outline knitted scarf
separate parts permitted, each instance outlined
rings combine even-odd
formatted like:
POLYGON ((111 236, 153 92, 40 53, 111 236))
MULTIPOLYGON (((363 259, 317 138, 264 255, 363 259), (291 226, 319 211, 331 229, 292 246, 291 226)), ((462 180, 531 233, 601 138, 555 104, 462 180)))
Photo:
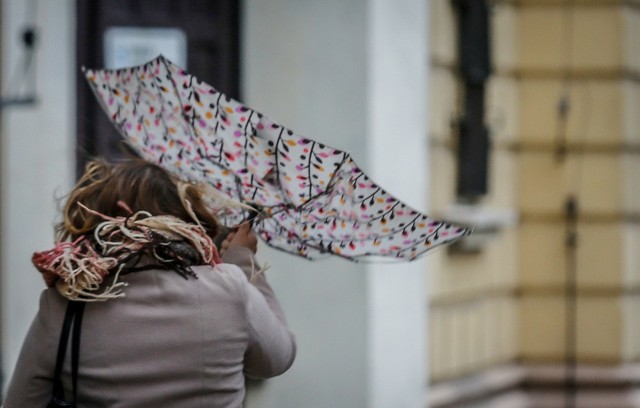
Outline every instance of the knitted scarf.
POLYGON ((143 211, 137 212, 128 217, 109 217, 91 210, 79 204, 87 211, 97 215, 104 219, 91 233, 83 235, 72 241, 58 242, 51 250, 33 253, 32 262, 43 275, 44 280, 49 287, 55 286, 62 295, 72 300, 87 301, 103 301, 124 296, 123 288, 128 285, 118 279, 121 272, 134 271, 140 260, 151 261, 151 267, 156 267, 174 270, 186 278, 190 276, 196 277, 190 266, 195 265, 214 265, 222 262, 215 245, 202 226, 186 222, 173 216, 155 216, 143 211), (113 280, 108 284, 104 284, 106 276, 113 276, 113 280))

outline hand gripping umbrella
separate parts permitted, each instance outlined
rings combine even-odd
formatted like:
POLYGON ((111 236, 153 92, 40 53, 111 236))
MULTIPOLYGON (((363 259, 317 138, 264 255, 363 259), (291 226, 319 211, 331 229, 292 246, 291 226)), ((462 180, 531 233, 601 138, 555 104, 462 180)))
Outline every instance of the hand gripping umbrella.
MULTIPOLYGON (((371 180, 356 164, 350 154, 299 135, 284 126, 230 98, 160 56, 144 65, 116 70, 85 70, 86 77, 103 108, 130 146, 146 160, 159 164, 183 180, 206 182, 229 198, 262 209, 253 222, 255 231, 269 246, 312 259, 321 254, 329 253, 352 259, 372 255, 411 260, 438 246, 468 235, 469 229, 432 219, 395 198, 371 180)), ((233 209, 219 215, 223 224, 231 227, 249 216, 245 209, 233 209)))

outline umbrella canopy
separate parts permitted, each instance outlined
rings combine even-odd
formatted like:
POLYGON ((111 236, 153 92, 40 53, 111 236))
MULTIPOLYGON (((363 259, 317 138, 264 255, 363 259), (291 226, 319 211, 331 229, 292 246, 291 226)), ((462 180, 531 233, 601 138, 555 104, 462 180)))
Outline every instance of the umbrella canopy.
MULTIPOLYGON (((375 255, 411 260, 440 245, 451 242, 468 234, 469 229, 433 219, 397 199, 375 183, 357 166, 350 154, 297 134, 266 116, 228 97, 172 63, 162 56, 143 65, 115 70, 84 70, 88 81, 101 105, 125 139, 144 159, 159 164, 183 180, 206 182, 229 198, 261 208, 261 213, 254 219, 254 230, 269 246, 312 259, 325 252, 352 259, 364 256, 375 255)), ((219 214, 222 223, 228 226, 235 225, 247 217, 246 210, 234 209, 219 214)))

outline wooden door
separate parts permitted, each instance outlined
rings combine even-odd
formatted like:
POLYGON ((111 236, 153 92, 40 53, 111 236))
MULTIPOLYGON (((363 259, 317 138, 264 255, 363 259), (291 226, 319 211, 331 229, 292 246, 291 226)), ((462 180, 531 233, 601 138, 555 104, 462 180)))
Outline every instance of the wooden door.
POLYGON ((240 7, 239 0, 77 0, 77 140, 76 151, 77 175, 81 174, 87 159, 99 156, 114 160, 124 155, 122 139, 97 102, 83 76, 80 67, 101 68, 105 66, 105 33, 112 27, 173 28, 180 30, 185 34, 187 47, 186 60, 188 71, 234 98, 239 99, 239 41, 240 7))

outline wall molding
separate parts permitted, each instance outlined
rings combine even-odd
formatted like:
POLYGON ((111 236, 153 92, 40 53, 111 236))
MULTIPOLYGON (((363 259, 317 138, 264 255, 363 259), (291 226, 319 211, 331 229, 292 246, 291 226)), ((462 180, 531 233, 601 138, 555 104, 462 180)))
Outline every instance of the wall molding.
POLYGON ((473 305, 480 302, 485 302, 500 299, 509 299, 517 297, 518 290, 515 285, 511 285, 515 287, 489 288, 482 290, 472 289, 464 292, 460 292, 441 294, 434 294, 430 295, 429 305, 432 309, 445 308, 453 306, 466 306, 473 305))
MULTIPOLYGON (((632 212, 593 212, 581 211, 577 217, 578 225, 583 224, 640 224, 640 213, 632 212)), ((524 210, 520 212, 520 225, 528 223, 535 224, 562 224, 566 222, 566 214, 560 211, 556 212, 524 210)))
MULTIPOLYGON (((573 155, 614 156, 624 155, 627 156, 633 156, 640 155, 640 143, 623 141, 582 143, 569 141, 562 146, 568 157, 573 155)), ((556 136, 550 135, 539 135, 535 138, 530 137, 523 140, 505 140, 505 138, 493 138, 492 143, 494 151, 504 151, 516 154, 546 154, 555 155, 558 151, 558 144, 552 139, 556 136), (550 139, 547 141, 531 140, 542 138, 550 139)), ((431 147, 447 149, 451 150, 456 149, 455 129, 452 124, 451 133, 446 134, 438 133, 431 133, 426 136, 431 147)))
POLYGON ((578 8, 607 8, 627 6, 640 9, 640 2, 637 0, 582 0, 578 3, 572 3, 565 0, 493 0, 494 5, 511 5, 524 8, 543 8, 554 7, 563 8, 571 6, 578 8))
MULTIPOLYGON (((635 285, 630 287, 620 286, 612 286, 608 287, 600 286, 586 286, 578 284, 577 293, 577 298, 614 298, 619 299, 622 297, 636 297, 640 296, 640 286, 635 285)), ((517 289, 515 294, 516 298, 531 297, 558 297, 562 298, 566 297, 566 287, 563 285, 545 285, 527 286, 521 282, 521 287, 517 289)))
MULTIPOLYGON (((436 408, 470 408, 480 406, 490 406, 494 408, 555 408, 563 405, 565 399, 566 369, 562 364, 533 364, 511 363, 453 380, 438 382, 431 385, 428 397, 425 402, 425 407, 436 408)), ((640 363, 633 364, 601 365, 581 365, 576 369, 577 395, 577 406, 584 408, 600 408, 604 407, 631 408, 640 407, 640 363)))

